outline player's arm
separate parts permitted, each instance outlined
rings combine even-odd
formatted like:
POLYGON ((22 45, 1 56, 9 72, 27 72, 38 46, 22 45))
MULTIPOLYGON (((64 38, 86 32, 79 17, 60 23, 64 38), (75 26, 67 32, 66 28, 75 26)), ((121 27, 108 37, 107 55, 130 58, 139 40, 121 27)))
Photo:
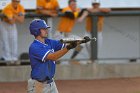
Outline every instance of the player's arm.
POLYGON ((51 11, 50 13, 50 10, 41 9, 37 9, 40 14, 46 15, 50 15, 51 11))
POLYGON ((41 1, 42 0, 37 0, 37 9, 36 9, 39 14, 48 15, 50 14, 50 10, 46 9, 44 9, 45 5, 45 2, 41 1))
POLYGON ((64 48, 53 53, 49 53, 46 57, 45 60, 49 60, 47 59, 52 60, 56 61, 57 60, 66 54, 69 50, 74 48, 78 45, 83 44, 81 43, 86 43, 90 41, 90 38, 86 36, 84 38, 84 42, 79 41, 75 41, 70 43, 64 48))
POLYGON ((8 15, 10 16, 4 15, 5 16, 1 19, 10 24, 14 24, 15 22, 15 18, 14 20, 13 15, 8 15))
POLYGON ((57 16, 58 10, 57 9, 51 10, 42 8, 44 7, 38 6, 37 9, 38 13, 45 15, 48 15, 53 17, 57 16))
POLYGON ((69 50, 70 49, 64 48, 60 50, 53 53, 49 53, 47 57, 46 56, 45 60, 52 60, 56 61, 57 60, 66 54, 69 50))
POLYGON ((10 24, 14 24, 15 22, 15 18, 14 20, 12 12, 8 9, 4 9, 3 12, 4 17, 3 15, 2 19, 3 20, 8 23, 10 24))
POLYGON ((67 47, 62 48, 62 49, 57 51, 53 53, 49 53, 45 58, 45 60, 52 60, 56 61, 57 60, 63 56, 71 49, 75 48, 79 43, 80 42, 73 42, 67 45, 65 46, 67 47))
POLYGON ((25 18, 24 14, 17 14, 19 15, 14 15, 14 18, 17 22, 22 23, 23 23, 25 18))
POLYGON ((14 24, 15 23, 15 19, 13 18, 4 18, 3 20, 8 23, 10 24, 14 24))
POLYGON ((102 12, 106 13, 111 12, 111 9, 109 8, 99 8, 99 11, 102 12))
POLYGON ((89 14, 88 9, 81 10, 81 13, 79 15, 79 17, 77 21, 80 22, 82 22, 89 14))
POLYGON ((25 18, 25 10, 23 6, 20 6, 20 12, 17 13, 19 14, 14 14, 14 18, 16 22, 23 23, 25 18))
POLYGON ((49 9, 47 8, 46 10, 45 5, 46 7, 45 3, 47 3, 42 1, 43 0, 37 0, 37 12, 44 15, 48 15, 53 17, 57 16, 57 12, 58 12, 59 5, 57 1, 54 1, 55 3, 54 2, 52 6, 56 7, 53 9, 49 9))
POLYGON ((91 8, 87 10, 91 13, 103 12, 106 13, 111 11, 111 9, 109 8, 98 8, 92 9, 94 8, 91 8))
POLYGON ((52 16, 53 17, 57 16, 57 10, 50 10, 42 9, 38 9, 38 11, 40 14, 52 16))

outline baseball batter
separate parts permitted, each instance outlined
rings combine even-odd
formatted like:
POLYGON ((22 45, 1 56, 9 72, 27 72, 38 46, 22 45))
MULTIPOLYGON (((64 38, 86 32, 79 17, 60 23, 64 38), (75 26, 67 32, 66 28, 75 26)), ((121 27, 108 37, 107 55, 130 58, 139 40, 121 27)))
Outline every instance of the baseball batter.
POLYGON ((1 32, 2 41, 3 49, 2 48, 3 52, 3 57, 2 55, 3 60, 10 61, 17 61, 18 59, 17 46, 18 48, 17 43, 17 33, 16 22, 21 23, 23 23, 24 19, 25 10, 24 9, 22 5, 20 5, 20 0, 12 0, 12 2, 5 7, 2 11, 2 12, 4 15, 4 16, 0 22, 1 26, 2 26, 0 30, 1 32))
MULTIPOLYGON (((44 20, 38 19, 36 19, 32 21, 29 28, 32 35, 34 35, 35 39, 31 45, 30 44, 29 51, 29 56, 31 64, 31 79, 28 80, 28 93, 58 93, 58 91, 53 78, 55 73, 55 68, 56 66, 55 61, 63 56, 71 49, 75 48, 79 43, 80 42, 73 42, 67 45, 64 44, 57 40, 48 39, 47 37, 48 33, 48 28, 50 28, 46 23, 44 20)), ((85 39, 85 43, 91 40, 89 40, 89 39, 85 39)))

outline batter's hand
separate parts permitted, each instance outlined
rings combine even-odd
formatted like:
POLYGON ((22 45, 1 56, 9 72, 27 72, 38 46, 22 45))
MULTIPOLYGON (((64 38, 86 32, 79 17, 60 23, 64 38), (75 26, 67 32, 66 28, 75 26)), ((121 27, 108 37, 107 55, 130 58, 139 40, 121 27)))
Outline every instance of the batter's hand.
POLYGON ((68 45, 65 47, 69 50, 74 48, 80 43, 77 42, 73 42, 68 45))
POLYGON ((83 43, 86 43, 90 41, 91 39, 87 36, 86 36, 82 39, 85 39, 81 42, 83 43))

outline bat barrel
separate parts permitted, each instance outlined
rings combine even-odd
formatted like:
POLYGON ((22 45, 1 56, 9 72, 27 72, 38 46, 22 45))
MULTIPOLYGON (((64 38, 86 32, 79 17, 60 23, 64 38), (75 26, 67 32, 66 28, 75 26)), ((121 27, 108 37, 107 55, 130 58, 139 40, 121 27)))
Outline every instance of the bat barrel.
POLYGON ((60 42, 65 43, 69 43, 76 42, 80 42, 84 41, 84 39, 78 40, 65 40, 61 39, 60 42))
MULTIPOLYGON (((60 39, 60 42, 65 43, 66 43, 79 42, 85 41, 85 39, 60 39)), ((92 40, 96 41, 97 40, 94 36, 94 38, 90 38, 90 40, 92 40)))

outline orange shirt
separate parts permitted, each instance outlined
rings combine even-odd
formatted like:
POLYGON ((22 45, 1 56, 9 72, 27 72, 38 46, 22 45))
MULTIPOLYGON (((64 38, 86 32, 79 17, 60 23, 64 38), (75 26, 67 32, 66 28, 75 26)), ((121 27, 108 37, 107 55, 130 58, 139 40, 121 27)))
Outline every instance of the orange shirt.
MULTIPOLYGON (((98 28, 98 32, 102 32, 103 27, 104 17, 103 16, 99 16, 98 19, 97 28, 98 26, 97 30, 98 28)), ((92 23, 91 25, 92 21, 91 17, 87 17, 86 20, 86 28, 87 32, 91 32, 91 31, 92 23)))
MULTIPOLYGON (((60 21, 58 25, 58 31, 63 32, 71 32, 73 27, 75 23, 75 20, 78 16, 80 10, 81 9, 77 8, 75 13, 74 11, 73 13, 75 17, 75 19, 71 19, 66 17, 61 17, 60 21)), ((63 13, 67 11, 72 11, 70 7, 67 7, 62 10, 63 13)))
POLYGON ((23 6, 19 4, 18 5, 17 9, 15 9, 13 8, 11 3, 7 5, 2 11, 2 12, 8 19, 12 19, 14 15, 24 15, 25 13, 25 11, 23 6))
POLYGON ((45 0, 37 0, 37 8, 42 9, 55 10, 59 7, 58 1, 56 0, 51 0, 48 2, 45 0))

